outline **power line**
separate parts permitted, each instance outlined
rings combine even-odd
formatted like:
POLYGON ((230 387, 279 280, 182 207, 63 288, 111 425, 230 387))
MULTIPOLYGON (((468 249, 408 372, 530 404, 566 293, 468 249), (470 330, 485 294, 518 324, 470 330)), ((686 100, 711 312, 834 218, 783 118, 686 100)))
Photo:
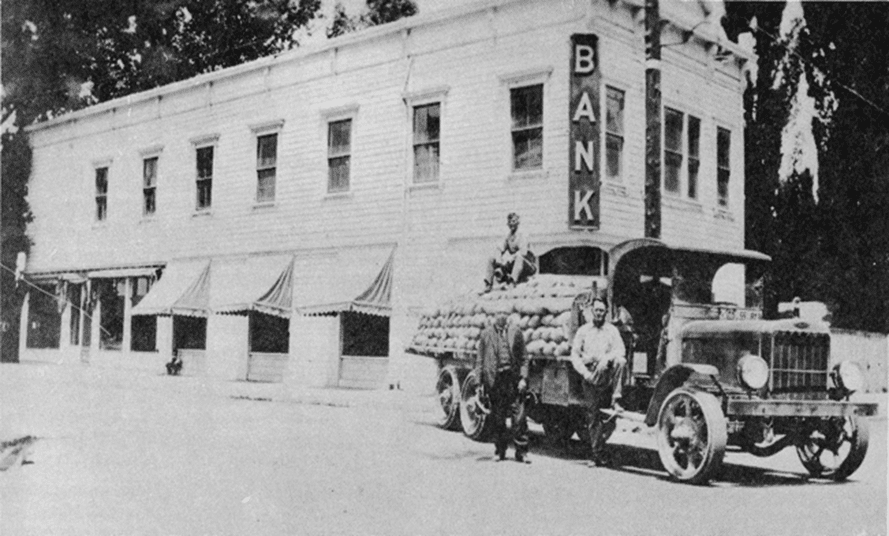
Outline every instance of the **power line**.
MULTIPOLYGON (((785 40, 778 37, 759 27, 747 26, 752 32, 759 32, 769 38, 776 44, 780 45, 788 52, 797 58, 803 63, 822 74, 828 80, 827 74, 816 65, 806 58, 801 55, 797 50, 789 45, 785 40)), ((889 111, 880 106, 862 95, 855 89, 835 79, 829 79, 832 83, 847 91, 854 96, 858 98, 863 102, 885 115, 889 116, 889 111)), ((799 35, 800 39, 805 36, 799 35)))
MULTIPOLYGON (((48 292, 24 278, 20 279, 26 284, 41 293, 46 295, 55 300, 60 300, 80 312, 92 322, 94 321, 94 317, 85 310, 67 299, 67 296, 61 298, 57 295, 48 292)), ((16 271, 2 263, 0 263, 0 267, 14 275, 16 275, 16 271)), ((99 329, 107 335, 111 335, 110 331, 102 327, 100 322, 98 325, 99 329)))

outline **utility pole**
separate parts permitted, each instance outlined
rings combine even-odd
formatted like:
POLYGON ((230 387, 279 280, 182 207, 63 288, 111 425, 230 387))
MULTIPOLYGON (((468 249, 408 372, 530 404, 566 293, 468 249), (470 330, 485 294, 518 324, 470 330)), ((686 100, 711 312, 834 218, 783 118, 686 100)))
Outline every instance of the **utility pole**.
POLYGON ((645 238, 660 238, 661 232, 661 107, 662 100, 661 89, 661 45, 660 41, 661 23, 659 13, 659 0, 645 0, 645 62, 646 84, 645 88, 646 102, 646 150, 645 173, 645 224, 645 238))

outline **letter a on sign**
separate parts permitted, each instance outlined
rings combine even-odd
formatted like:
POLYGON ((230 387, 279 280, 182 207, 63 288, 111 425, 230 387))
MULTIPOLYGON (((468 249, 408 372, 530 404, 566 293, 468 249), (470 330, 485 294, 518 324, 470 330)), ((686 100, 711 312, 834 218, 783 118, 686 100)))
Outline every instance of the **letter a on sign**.
POLYGON ((600 224, 600 136, 599 127, 601 74, 599 69, 598 46, 598 39, 596 35, 588 34, 575 34, 571 36, 569 127, 570 136, 569 143, 568 211, 569 227, 580 229, 597 229, 600 224))

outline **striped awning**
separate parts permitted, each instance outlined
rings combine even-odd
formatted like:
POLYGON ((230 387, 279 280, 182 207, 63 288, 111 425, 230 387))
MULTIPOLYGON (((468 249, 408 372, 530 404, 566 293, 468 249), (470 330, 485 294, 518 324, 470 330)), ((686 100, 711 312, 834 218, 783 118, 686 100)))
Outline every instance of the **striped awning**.
POLYGON ((293 256, 258 256, 239 259, 227 259, 214 262, 212 269, 213 285, 210 293, 209 308, 215 314, 246 314, 252 311, 288 318, 292 312, 292 298, 294 261, 293 256))
POLYGON ((156 315, 165 316, 174 315, 197 316, 205 317, 208 313, 209 290, 210 284, 210 261, 186 261, 172 262, 165 268, 159 281, 153 286, 149 292, 132 310, 132 315, 156 315))
POLYGON ((296 279, 294 295, 295 309, 299 314, 310 316, 335 314, 345 312, 356 312, 380 316, 391 316, 391 293, 393 278, 395 249, 394 248, 380 267, 379 261, 373 264, 371 254, 352 258, 345 256, 339 256, 322 261, 304 261, 295 275, 296 279))

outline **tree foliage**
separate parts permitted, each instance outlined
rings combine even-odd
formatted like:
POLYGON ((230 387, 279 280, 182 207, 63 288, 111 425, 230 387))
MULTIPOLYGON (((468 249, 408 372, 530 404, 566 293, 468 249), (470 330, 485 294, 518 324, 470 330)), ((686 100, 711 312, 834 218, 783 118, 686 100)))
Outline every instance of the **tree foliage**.
POLYGON ((820 254, 825 263, 819 289, 834 312, 835 325, 872 331, 889 331, 889 70, 886 61, 889 56, 889 8, 885 3, 819 3, 803 3, 807 25, 801 44, 804 56, 808 58, 806 74, 816 105, 825 121, 817 121, 813 128, 818 148, 819 176, 819 213, 820 254))
POLYGON ((827 302, 837 327, 889 332, 889 113, 889 70, 885 61, 889 54, 889 6, 882 3, 851 3, 803 2, 805 24, 798 33, 798 44, 780 36, 779 27, 784 5, 765 2, 728 2, 723 24, 730 39, 749 29, 754 21, 759 77, 749 83, 745 94, 746 142, 746 244, 772 255, 774 261, 766 283, 767 312, 774 312, 775 301, 789 301, 794 296, 827 302), (818 199, 813 195, 813 179, 810 173, 794 173, 782 182, 779 177, 781 133, 790 115, 800 73, 804 73, 819 113, 812 125, 818 152, 818 199))
MULTIPOLYGON (((151 0, 135 1, 105 0, 13 0, 2 4, 3 121, 14 116, 19 127, 88 105, 160 86, 276 53, 297 45, 295 32, 316 16, 322 0, 151 0)), ((32 160, 23 128, 4 133, 2 153, 3 242, 0 258, 5 266, 14 266, 17 253, 30 249, 24 229, 31 216, 25 199, 32 160)), ((5 330, 1 352, 6 360, 15 353, 21 289, 17 290, 8 272, 2 273, 2 319, 5 330)))
POLYGON ((333 21, 326 33, 328 38, 332 38, 361 29, 396 21, 402 18, 415 15, 419 12, 416 3, 411 0, 366 0, 367 12, 356 16, 349 16, 346 12, 344 6, 338 2, 335 7, 333 21))

